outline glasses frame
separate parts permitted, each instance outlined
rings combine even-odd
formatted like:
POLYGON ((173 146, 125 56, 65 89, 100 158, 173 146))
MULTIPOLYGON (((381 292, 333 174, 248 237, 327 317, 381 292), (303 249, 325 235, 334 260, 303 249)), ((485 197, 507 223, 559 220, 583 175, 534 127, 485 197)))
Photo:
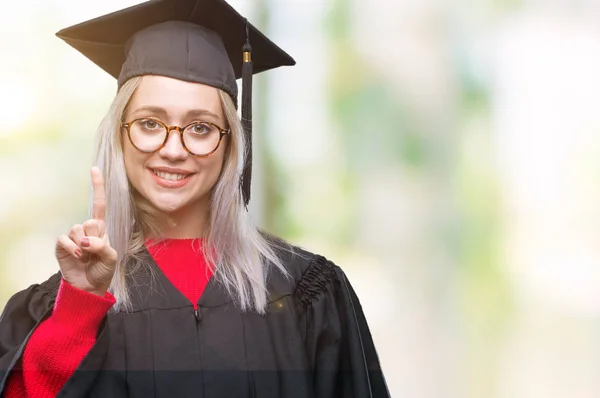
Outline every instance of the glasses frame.
POLYGON ((126 123, 122 123, 121 127, 126 129, 128 138, 134 148, 143 153, 154 153, 159 151, 164 148, 170 136, 170 133, 174 130, 179 131, 182 145, 187 152, 192 155, 198 157, 208 157, 217 151, 224 136, 230 134, 231 130, 222 128, 215 123, 202 121, 195 121, 183 127, 175 126, 169 126, 158 119, 150 117, 145 117, 141 118, 138 118, 126 123), (218 129, 220 134, 219 140, 216 146, 212 151, 205 154, 197 154, 189 150, 186 145, 184 139, 184 132, 187 128, 197 124, 208 124, 218 129), (167 132, 164 141, 156 150, 150 151, 143 150, 136 146, 132 139, 130 130, 132 125, 136 122, 142 120, 152 120, 165 128, 167 132))

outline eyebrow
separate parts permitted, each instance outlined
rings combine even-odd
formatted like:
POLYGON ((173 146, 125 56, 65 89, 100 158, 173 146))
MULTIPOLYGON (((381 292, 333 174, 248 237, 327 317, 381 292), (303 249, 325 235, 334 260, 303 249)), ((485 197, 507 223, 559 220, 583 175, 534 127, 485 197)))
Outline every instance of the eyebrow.
MULTIPOLYGON (((164 116, 168 116, 168 112, 163 108, 155 106, 143 106, 136 109, 131 113, 134 115, 140 113, 147 112, 164 116)), ((219 117, 214 113, 204 109, 194 109, 196 110, 191 110, 186 113, 186 118, 192 118, 196 117, 209 116, 215 119, 215 120, 219 120, 219 117)))

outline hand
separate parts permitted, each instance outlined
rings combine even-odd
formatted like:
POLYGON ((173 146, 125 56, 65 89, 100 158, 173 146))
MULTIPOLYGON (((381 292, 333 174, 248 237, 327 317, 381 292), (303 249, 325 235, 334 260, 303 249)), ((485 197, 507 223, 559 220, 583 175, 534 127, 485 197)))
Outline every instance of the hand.
POLYGON ((81 224, 74 225, 67 235, 59 235, 56 245, 56 255, 63 278, 74 287, 99 295, 104 296, 109 287, 116 268, 117 253, 111 246, 105 230, 105 213, 106 203, 103 177, 99 168, 94 166, 91 170, 91 175, 93 187, 93 197, 92 218, 81 224))

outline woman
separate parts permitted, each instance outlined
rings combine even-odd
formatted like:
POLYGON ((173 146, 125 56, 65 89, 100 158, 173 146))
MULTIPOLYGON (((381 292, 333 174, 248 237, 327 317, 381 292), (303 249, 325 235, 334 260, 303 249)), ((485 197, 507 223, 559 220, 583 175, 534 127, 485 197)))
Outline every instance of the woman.
POLYGON ((327 260, 256 230, 245 208, 249 200, 251 156, 251 73, 294 63, 291 57, 252 27, 223 0, 154 0, 65 29, 57 34, 118 79, 118 92, 99 130, 96 165, 91 171, 93 188, 92 217, 58 238, 55 252, 61 271, 43 283, 17 293, 9 301, 0 320, 0 395, 7 397, 262 397, 389 397, 370 334, 358 300, 342 270, 327 260), (243 78, 242 124, 236 111, 238 77, 243 78))

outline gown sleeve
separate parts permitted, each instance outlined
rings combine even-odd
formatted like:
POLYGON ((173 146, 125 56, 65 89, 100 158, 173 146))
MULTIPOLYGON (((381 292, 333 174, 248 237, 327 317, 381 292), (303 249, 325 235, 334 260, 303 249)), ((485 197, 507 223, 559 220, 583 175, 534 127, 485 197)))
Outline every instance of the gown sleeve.
POLYGON ((60 396, 84 396, 98 372, 89 370, 99 370, 104 359, 108 343, 107 334, 100 325, 109 308, 114 304, 114 298, 108 294, 103 298, 80 292, 64 283, 59 272, 43 284, 33 286, 17 294, 10 299, 0 319, 0 398, 5 392, 9 396, 22 396, 26 386, 28 396, 55 396, 61 390, 60 396), (107 337, 99 339, 100 345, 96 339, 97 334, 107 337), (81 371, 74 374, 78 366, 81 371))
POLYGON ((7 377, 11 370, 17 363, 23 352, 25 344, 35 327, 51 314, 61 280, 61 274, 57 273, 41 284, 35 284, 11 297, 7 303, 0 317, 0 397, 5 386, 7 377))
POLYGON ((300 316, 300 328, 304 335, 309 362, 312 366, 315 395, 319 398, 345 397, 352 398, 381 398, 390 396, 368 325, 358 298, 344 273, 339 267, 321 256, 315 256, 299 283, 295 293, 295 297, 300 316))
POLYGON ((99 327, 105 315, 115 302, 114 297, 108 292, 103 298, 73 287, 62 279, 54 307, 52 315, 39 324, 27 342, 22 358, 22 372, 11 372, 6 384, 5 393, 6 398, 26 397, 55 397, 74 373, 83 359, 94 345, 99 327))

